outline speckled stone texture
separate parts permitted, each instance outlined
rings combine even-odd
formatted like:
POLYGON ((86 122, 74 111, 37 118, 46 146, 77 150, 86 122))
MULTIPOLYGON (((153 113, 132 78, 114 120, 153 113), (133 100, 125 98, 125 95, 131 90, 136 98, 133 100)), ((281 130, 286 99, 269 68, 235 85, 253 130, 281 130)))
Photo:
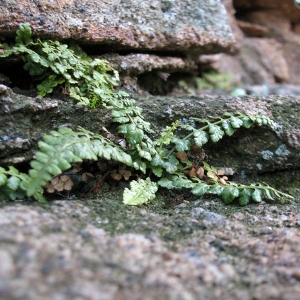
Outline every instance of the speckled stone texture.
POLYGON ((64 299, 87 300, 138 300, 142 299, 181 300, 207 299, 228 300, 254 300, 262 299, 299 300, 300 283, 299 258, 300 237, 299 230, 300 218, 298 202, 274 206, 264 203, 243 208, 236 206, 226 206, 219 200, 210 198, 181 204, 159 213, 135 207, 126 207, 115 199, 104 196, 100 199, 85 201, 54 201, 45 206, 29 204, 0 205, 0 299, 11 300, 22 299, 57 300, 64 299))
POLYGON ((226 10, 219 0, 172 0, 151 0, 146 1, 142 0, 111 0, 107 1, 85 0, 80 1, 52 0, 31 1, 27 0, 17 1, 5 0, 0 2, 0 34, 9 35, 18 28, 19 23, 29 22, 32 26, 34 33, 42 37, 64 39, 72 39, 83 43, 101 45, 101 51, 122 50, 147 50, 179 52, 213 53, 230 50, 234 45, 235 40, 229 25, 226 10))

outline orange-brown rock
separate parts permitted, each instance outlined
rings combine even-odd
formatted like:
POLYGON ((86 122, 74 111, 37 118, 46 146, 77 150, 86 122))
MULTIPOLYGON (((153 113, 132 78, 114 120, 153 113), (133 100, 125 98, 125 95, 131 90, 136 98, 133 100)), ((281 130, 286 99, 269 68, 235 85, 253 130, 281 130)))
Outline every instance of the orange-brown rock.
POLYGON ((0 2, 0 34, 7 36, 16 31, 20 23, 27 22, 31 24, 35 35, 55 39, 72 39, 82 43, 96 45, 98 53, 103 52, 124 50, 155 51, 214 53, 222 51, 228 51, 235 47, 234 44, 235 40, 229 25, 225 8, 220 1, 203 1, 201 4, 198 0, 176 1, 142 0, 84 0, 78 1, 72 0, 68 1, 64 0, 41 0, 37 1, 23 0, 5 0, 0 2))
POLYGON ((244 33, 246 36, 251 37, 263 37, 269 34, 269 30, 267 27, 252 23, 239 20, 237 20, 237 23, 240 28, 244 33))
MULTIPOLYGON (((231 24, 235 23, 244 34, 244 40, 240 41, 241 45, 239 53, 232 57, 225 54, 217 55, 218 59, 212 64, 213 68, 223 72, 232 72, 236 82, 239 78, 241 83, 250 84, 266 84, 281 83, 300 84, 300 67, 298 63, 300 60, 300 10, 295 5, 293 0, 222 0, 227 10, 231 24), (229 4, 233 5, 233 10, 229 4)), ((239 32, 238 37, 242 37, 239 32)))

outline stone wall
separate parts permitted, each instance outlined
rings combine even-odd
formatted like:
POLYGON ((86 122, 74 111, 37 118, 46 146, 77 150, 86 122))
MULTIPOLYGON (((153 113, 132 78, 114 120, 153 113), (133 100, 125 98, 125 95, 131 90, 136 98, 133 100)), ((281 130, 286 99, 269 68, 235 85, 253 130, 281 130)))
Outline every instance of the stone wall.
POLYGON ((148 51, 186 52, 190 51, 203 53, 212 52, 226 51, 233 47, 234 37, 229 26, 225 9, 219 0, 207 0, 199 2, 198 0, 172 1, 117 0, 107 1, 85 0, 79 1, 51 0, 31 1, 27 0, 17 1, 5 0, 0 2, 0 35, 12 35, 20 23, 28 22, 32 25, 34 33, 42 37, 65 39, 72 39, 85 44, 94 45, 98 53, 123 50, 148 51))
POLYGON ((221 0, 225 5, 229 15, 230 23, 238 42, 239 52, 233 56, 222 54, 214 57, 212 65, 213 68, 223 73, 230 72, 234 73, 234 81, 250 85, 261 84, 287 83, 296 85, 300 84, 300 67, 299 63, 300 57, 300 10, 295 7, 293 0, 279 1, 265 1, 259 0, 255 1, 245 0, 221 0))

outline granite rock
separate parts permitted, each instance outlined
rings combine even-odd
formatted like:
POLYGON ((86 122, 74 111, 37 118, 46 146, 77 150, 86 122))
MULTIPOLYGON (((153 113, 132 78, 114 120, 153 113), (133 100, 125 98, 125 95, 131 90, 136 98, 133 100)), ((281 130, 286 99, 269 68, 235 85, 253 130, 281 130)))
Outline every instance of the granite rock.
POLYGON ((70 1, 61 0, 55 1, 40 1, 34 2, 26 0, 18 1, 10 1, 6 0, 0 2, 0 35, 11 36, 21 23, 27 22, 31 24, 34 34, 43 38, 58 39, 71 39, 83 44, 94 45, 95 51, 104 52, 127 50, 182 52, 213 53, 224 51, 230 51, 234 46, 235 40, 229 25, 226 11, 220 0, 207 0, 203 1, 191 0, 184 1, 176 0, 158 1, 144 1, 118 0, 108 1, 84 0, 79 2, 74 0, 70 1))

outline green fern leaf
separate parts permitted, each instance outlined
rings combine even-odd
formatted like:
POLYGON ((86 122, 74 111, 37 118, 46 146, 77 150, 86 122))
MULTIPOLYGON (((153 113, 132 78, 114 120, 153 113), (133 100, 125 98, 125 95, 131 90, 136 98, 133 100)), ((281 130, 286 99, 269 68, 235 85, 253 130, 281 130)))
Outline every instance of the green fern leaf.
POLYGON ((158 177, 161 177, 163 173, 163 169, 162 168, 158 166, 154 166, 150 165, 149 167, 152 171, 154 174, 155 175, 158 177))
POLYGON ((175 145, 176 149, 178 152, 182 152, 190 149, 191 145, 191 141, 189 140, 184 140, 176 138, 174 139, 172 139, 172 141, 175 145))
POLYGON ((251 196, 253 201, 257 202, 261 202, 264 194, 263 191, 263 190, 256 188, 253 192, 251 196))
POLYGON ((209 138, 207 132, 199 130, 198 132, 197 129, 194 133, 194 138, 195 144, 199 147, 200 147, 207 143, 209 138))
POLYGON ((154 157, 152 157, 151 165, 154 166, 162 166, 164 162, 163 161, 160 155, 159 154, 155 154, 154 157))
POLYGON ((209 189, 209 185, 207 185, 207 184, 203 182, 200 182, 196 184, 191 191, 194 195, 201 196, 206 193, 207 193, 209 189))
POLYGON ((115 147, 111 147, 111 156, 113 160, 123 163, 129 166, 133 165, 132 164, 132 161, 131 156, 126 153, 116 146, 115 147))
POLYGON ((209 128, 210 137, 213 142, 218 142, 221 138, 222 140, 223 134, 224 136, 224 131, 222 130, 220 126, 215 125, 211 123, 208 124, 209 128))
POLYGON ((239 203, 241 206, 245 206, 250 203, 252 193, 252 189, 246 188, 244 188, 241 192, 240 190, 239 199, 239 203))
POLYGON ((147 151, 148 149, 145 150, 141 148, 142 147, 138 144, 137 143, 136 148, 138 151, 139 155, 141 158, 145 158, 146 160, 151 161, 152 159, 152 158, 151 154, 147 151))
POLYGON ((243 124, 242 126, 248 129, 252 126, 253 122, 250 118, 246 116, 245 118, 244 116, 243 120, 242 118, 243 124))
POLYGON ((221 195, 223 191, 224 187, 225 186, 220 185, 219 183, 215 183, 215 184, 209 186, 208 194, 209 193, 211 193, 217 195, 221 195))
POLYGON ((6 184, 7 180, 7 176, 6 175, 2 173, 4 169, 0 167, 0 186, 2 186, 6 184))
POLYGON ((12 176, 7 180, 7 187, 14 191, 16 191, 17 190, 19 186, 21 181, 18 177, 12 176))
POLYGON ((109 146, 105 146, 105 142, 104 144, 103 141, 99 140, 94 140, 92 141, 93 149, 94 153, 100 158, 104 158, 108 160, 111 160, 112 150, 112 148, 108 145, 109 146))
POLYGON ((30 56, 29 58, 28 56, 27 61, 23 68, 24 68, 24 70, 28 71, 31 76, 38 76, 42 74, 43 74, 44 70, 41 66, 33 61, 32 60, 30 56))
POLYGON ((172 176, 173 186, 176 188, 193 188, 195 184, 190 180, 182 176, 180 176, 174 175, 176 176, 172 176))
POLYGON ((230 122, 228 121, 230 120, 222 120, 222 126, 226 134, 226 135, 231 136, 234 134, 235 130, 232 126, 230 122))
POLYGON ((179 162, 174 155, 170 155, 169 160, 167 162, 163 162, 163 165, 162 165, 168 173, 172 174, 176 172, 177 170, 177 166, 179 163, 179 162))
POLYGON ((239 118, 234 116, 231 116, 229 120, 230 120, 230 123, 232 127, 236 129, 242 126, 243 125, 243 121, 239 118))
POLYGON ((55 75, 50 75, 47 79, 42 82, 41 84, 37 85, 37 89, 39 90, 39 95, 43 96, 42 97, 49 93, 51 93, 53 92, 53 88, 60 84, 64 83, 65 81, 66 80, 62 77, 57 78, 57 76, 55 75))
POLYGON ((137 170, 141 170, 145 175, 146 172, 146 163, 139 159, 134 159, 132 166, 137 170))
POLYGON ((265 194, 268 199, 273 200, 275 199, 272 197, 272 192, 268 189, 266 187, 265 192, 265 194))
POLYGON ((32 42, 31 35, 32 37, 32 33, 31 28, 29 23, 24 23, 19 26, 19 30, 17 32, 16 43, 18 44, 22 44, 26 45, 32 42))
POLYGON ((230 204, 233 200, 239 196, 239 189, 233 186, 225 186, 223 190, 221 195, 222 199, 223 200, 225 204, 230 204))
POLYGON ((173 181, 166 177, 163 178, 162 178, 158 181, 158 185, 162 187, 164 187, 168 189, 173 189, 176 187, 173 185, 173 181))
POLYGON ((145 180, 141 179, 138 181, 131 181, 130 185, 130 189, 126 188, 125 188, 123 196, 123 203, 127 205, 140 205, 145 203, 155 198, 155 194, 158 188, 156 183, 152 182, 149 177, 145 180))
POLYGON ((50 135, 46 135, 44 141, 40 141, 38 144, 42 154, 37 154, 37 159, 32 161, 31 164, 32 169, 29 171, 30 179, 28 186, 27 193, 28 197, 34 195, 40 188, 42 186, 54 176, 59 174, 71 167, 70 162, 80 161, 83 159, 97 159, 90 142, 90 136, 79 136, 82 134, 75 132, 68 128, 61 128, 58 132, 52 131, 50 135), (53 144, 51 146, 47 143, 53 144))

